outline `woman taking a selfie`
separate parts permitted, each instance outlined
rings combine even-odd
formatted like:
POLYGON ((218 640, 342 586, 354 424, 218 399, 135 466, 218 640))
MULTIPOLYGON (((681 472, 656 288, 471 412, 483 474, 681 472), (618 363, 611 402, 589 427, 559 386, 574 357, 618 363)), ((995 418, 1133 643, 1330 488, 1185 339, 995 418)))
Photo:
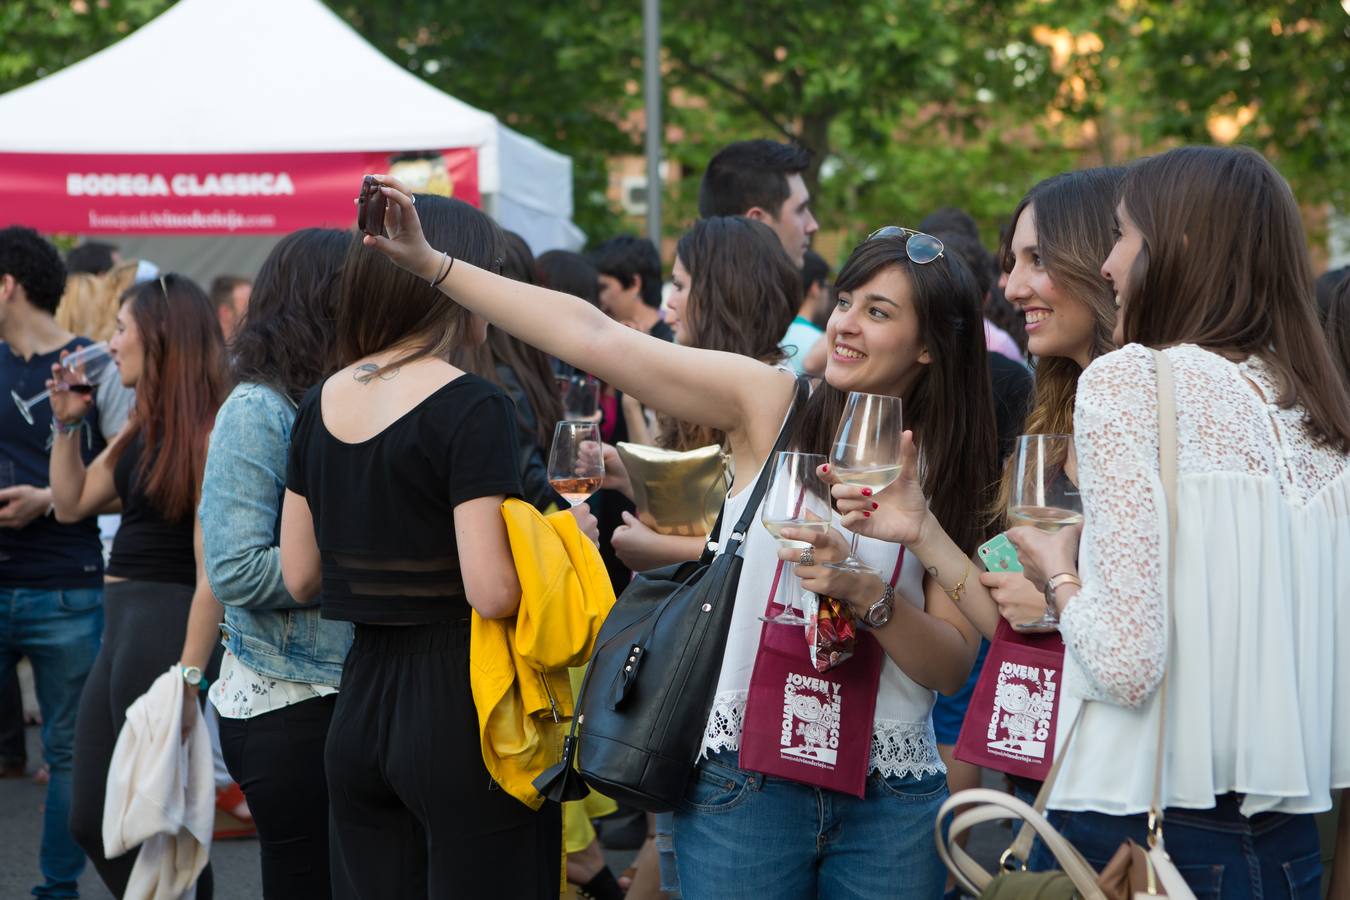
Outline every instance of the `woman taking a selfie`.
MULTIPOLYGON (((135 405, 125 430, 86 469, 79 456, 80 425, 91 397, 59 388, 51 394, 54 436, 49 468, 55 512, 60 521, 78 521, 96 513, 122 512, 106 573, 104 638, 81 699, 76 729, 71 831, 115 896, 122 896, 138 852, 107 859, 103 853, 103 815, 108 769, 127 708, 180 658, 201 561, 194 549, 194 512, 199 495, 208 439, 216 411, 228 390, 222 335, 211 304, 200 288, 183 276, 169 274, 134 287, 122 296, 115 333, 109 342, 123 386, 136 390, 135 405)), ((198 882, 198 897, 211 897, 210 866, 198 882)))
MULTIPOLYGON (((968 556, 983 535, 985 487, 995 481, 995 435, 977 292, 965 267, 933 251, 934 239, 889 228, 857 248, 837 279, 839 302, 826 337, 834 347, 823 386, 796 419, 791 445, 803 451, 825 452, 851 390, 903 397, 925 452, 942 461, 924 473, 938 512, 967 545, 957 564, 925 574, 917 560, 897 546, 865 541, 858 553, 890 576, 834 572, 820 564, 844 557, 847 548, 837 533, 819 538, 813 553, 790 551, 807 588, 825 590, 863 610, 884 609, 890 618, 874 632, 887 657, 865 689, 876 707, 876 718, 844 750, 870 773, 861 797, 830 792, 818 782, 771 777, 736 766, 742 722, 756 719, 744 702, 765 623, 759 620, 778 566, 777 543, 756 517, 750 533, 714 706, 702 741, 706 753, 676 814, 675 840, 682 888, 686 897, 840 896, 929 897, 940 895, 944 875, 931 850, 931 822, 947 791, 929 717, 934 691, 960 688, 974 659, 978 637, 952 601, 970 577, 968 556), (945 412, 959 405, 968 413, 954 418, 945 412)), ((428 245, 410 199, 392 179, 380 176, 390 201, 388 236, 363 239, 427 281, 441 277, 443 293, 518 337, 629 392, 664 415, 726 433, 737 475, 726 509, 728 527, 744 510, 748 488, 768 460, 792 401, 796 381, 790 374, 745 356, 674 345, 624 327, 581 301, 508 281, 457 258, 428 245)))
POLYGON ((1067 649, 1064 721, 1083 703, 1083 720, 1049 802, 1062 833, 1095 866, 1102 866, 1124 839, 1146 840, 1159 727, 1165 739, 1162 801, 1167 852, 1197 896, 1319 896, 1320 856, 1312 813, 1329 809, 1331 789, 1350 786, 1350 668, 1341 649, 1350 641, 1350 514, 1350 399, 1318 327, 1307 244, 1297 205, 1285 181, 1263 157, 1248 148, 1184 147, 1132 164, 1123 181, 1117 215, 1117 242, 1102 267, 1121 307, 1116 336, 1122 347, 1089 365, 1078 386, 1075 429, 1084 519, 1080 554, 1077 527, 1050 534, 1023 527, 1010 532, 1030 579, 1039 586, 1052 576, 1069 575, 1053 592, 1067 649), (1151 347, 1161 349, 1174 372, 1178 480, 1175 573, 1169 573, 1168 515, 1160 461, 1159 386, 1151 347))
MULTIPOLYGON (((335 897, 557 897, 562 856, 560 807, 547 801, 537 813, 494 784, 484 764, 469 676, 470 610, 490 619, 514 615, 521 592, 500 508, 505 498, 521 495, 514 406, 502 390, 445 362, 448 351, 457 343, 482 343, 486 324, 370 249, 354 244, 344 265, 336 326, 336 373, 306 395, 294 423, 281 525, 281 569, 287 590, 298 602, 311 602, 322 591, 322 618, 356 625, 329 730, 325 758, 331 808, 332 884, 335 897)), ((504 252, 502 232, 487 216, 460 201, 419 195, 418 206, 437 241, 478 266, 494 267, 504 252)))

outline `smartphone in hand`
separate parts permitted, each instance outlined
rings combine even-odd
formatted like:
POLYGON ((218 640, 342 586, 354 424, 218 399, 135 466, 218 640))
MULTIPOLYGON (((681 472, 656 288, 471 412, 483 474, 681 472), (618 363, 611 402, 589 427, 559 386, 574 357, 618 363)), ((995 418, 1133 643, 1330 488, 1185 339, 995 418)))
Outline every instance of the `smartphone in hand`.
POLYGON ((367 175, 363 180, 358 201, 358 227, 363 233, 375 236, 384 236, 384 221, 387 199, 374 177, 367 175))
POLYGON ((1001 533, 979 547, 977 553, 989 572, 994 573, 1022 572, 1023 568, 1017 557, 1016 549, 1005 533, 1001 533))

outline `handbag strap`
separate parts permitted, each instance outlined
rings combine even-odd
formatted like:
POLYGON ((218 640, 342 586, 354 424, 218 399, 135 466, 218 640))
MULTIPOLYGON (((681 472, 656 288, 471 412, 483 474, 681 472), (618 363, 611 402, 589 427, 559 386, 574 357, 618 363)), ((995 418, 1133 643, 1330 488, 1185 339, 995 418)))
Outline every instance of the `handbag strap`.
POLYGON ((761 469, 752 490, 742 515, 735 525, 725 548, 720 547, 718 541, 726 506, 725 499, 715 524, 706 542, 702 560, 705 564, 711 561, 712 557, 723 549, 728 549, 733 553, 738 551, 765 494, 776 454, 785 450, 791 437, 792 425, 798 412, 806 397, 809 380, 806 376, 796 376, 793 399, 774 446, 761 469))
MULTIPOLYGON (((1156 365, 1160 472, 1167 512, 1168 581, 1164 598, 1167 618, 1166 635, 1167 647, 1166 660, 1172 657, 1171 645, 1175 631, 1175 593, 1178 504, 1177 497, 1178 471, 1178 446, 1176 424, 1175 384, 1170 360, 1163 352, 1150 348, 1156 365)), ((1161 844, 1163 768, 1165 758, 1168 685, 1171 666, 1166 662, 1158 691, 1159 722, 1149 820, 1149 842, 1152 847, 1161 844)), ((1073 738, 1081 723, 1089 701, 1083 702, 1062 743, 1033 806, 1038 813, 1044 813, 1073 738)), ((1036 834, 1029 820, 1024 822, 1007 854, 1025 862, 1029 857, 1032 843, 1036 834)))

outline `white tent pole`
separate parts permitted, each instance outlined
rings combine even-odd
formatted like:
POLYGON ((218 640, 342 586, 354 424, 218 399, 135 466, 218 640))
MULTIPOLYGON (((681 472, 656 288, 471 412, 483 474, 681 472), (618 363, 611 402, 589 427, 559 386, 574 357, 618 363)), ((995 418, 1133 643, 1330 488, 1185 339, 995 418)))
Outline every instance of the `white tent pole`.
POLYGON ((645 134, 645 147, 647 170, 647 225, 648 237, 660 252, 662 239, 660 162, 662 153, 662 109, 660 59, 660 0, 644 0, 643 7, 645 50, 644 56, 645 134))

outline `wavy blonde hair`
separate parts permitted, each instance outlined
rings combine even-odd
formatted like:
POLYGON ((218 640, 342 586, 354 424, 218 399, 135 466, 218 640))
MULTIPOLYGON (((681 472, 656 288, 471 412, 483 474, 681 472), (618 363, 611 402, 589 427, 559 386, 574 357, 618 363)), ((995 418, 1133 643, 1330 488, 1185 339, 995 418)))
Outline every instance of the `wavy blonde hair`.
POLYGON ((73 273, 69 275, 55 314, 57 325, 67 331, 99 341, 107 341, 114 333, 120 296, 133 285, 138 263, 133 260, 121 263, 105 274, 73 273))

